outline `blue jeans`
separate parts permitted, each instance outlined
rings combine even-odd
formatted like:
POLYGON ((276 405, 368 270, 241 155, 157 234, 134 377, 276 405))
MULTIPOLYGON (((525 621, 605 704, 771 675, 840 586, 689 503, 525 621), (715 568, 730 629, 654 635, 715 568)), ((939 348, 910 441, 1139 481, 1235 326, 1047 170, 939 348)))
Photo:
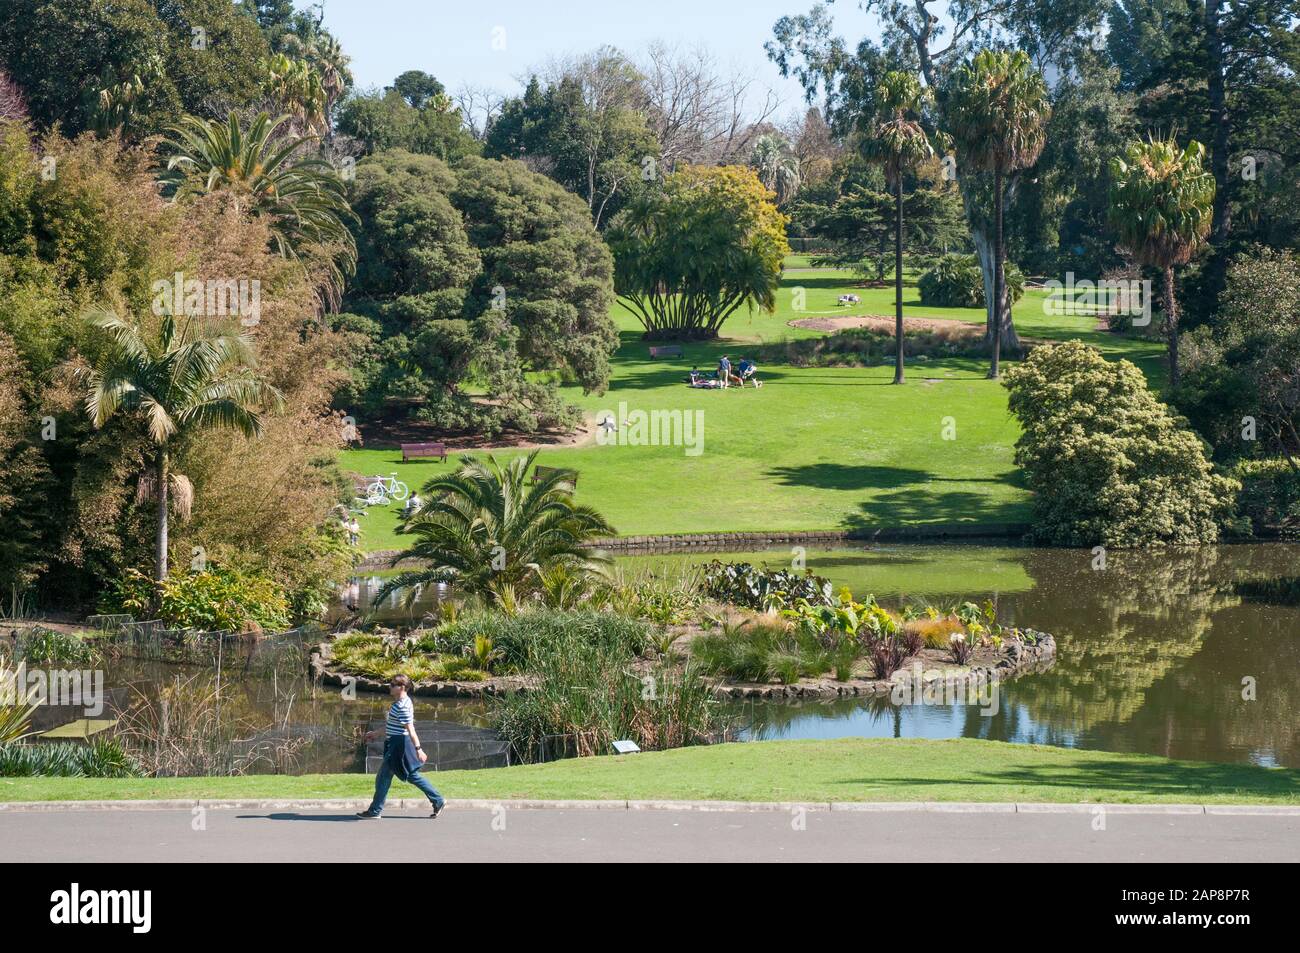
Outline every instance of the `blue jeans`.
MULTIPOLYGON (((375 793, 368 811, 381 815, 395 772, 393 765, 395 761, 399 763, 405 752, 406 735, 385 737, 383 761, 376 778, 375 793)), ((440 810, 445 802, 441 795, 437 792, 423 774, 417 771, 412 773, 407 780, 421 791, 435 808, 440 810)))

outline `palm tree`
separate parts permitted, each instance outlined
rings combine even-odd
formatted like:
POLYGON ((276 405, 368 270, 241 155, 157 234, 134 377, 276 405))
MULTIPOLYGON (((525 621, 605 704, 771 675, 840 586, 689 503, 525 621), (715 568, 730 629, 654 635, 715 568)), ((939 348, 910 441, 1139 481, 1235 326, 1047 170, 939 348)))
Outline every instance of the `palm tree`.
POLYGON ((993 172, 995 221, 994 282, 990 332, 992 351, 990 378, 998 378, 1005 297, 1005 250, 1003 227, 1006 176, 1034 164, 1044 148, 1050 107, 1046 85, 1023 51, 1012 52, 984 50, 954 72, 945 99, 944 112, 961 161, 979 171, 993 172))
MULTIPOLYGON (((303 157, 300 152, 309 139, 292 136, 277 136, 289 117, 272 118, 264 112, 254 118, 246 131, 233 112, 225 123, 188 116, 168 130, 173 137, 166 142, 173 152, 167 163, 167 177, 181 195, 186 190, 205 192, 228 190, 253 214, 271 219, 272 240, 279 255, 297 260, 312 246, 338 249, 348 274, 355 265, 356 245, 346 222, 353 219, 342 180, 330 164, 318 156, 303 157)), ((335 282, 341 288, 342 275, 336 267, 335 282)))
POLYGON ((400 529, 418 539, 392 559, 393 566, 404 560, 419 560, 423 567, 403 572, 389 580, 375 597, 376 604, 392 592, 428 584, 449 583, 468 594, 486 596, 500 602, 540 591, 544 574, 563 566, 585 574, 597 571, 609 563, 609 556, 589 546, 592 538, 613 535, 615 531, 592 507, 574 504, 572 479, 562 470, 547 471, 530 484, 527 479, 538 452, 501 464, 490 454, 483 461, 467 456, 455 472, 429 481, 422 489, 428 500, 400 529))
POLYGON ((108 334, 109 344, 94 367, 82 375, 86 385, 85 408, 95 428, 103 427, 118 411, 142 418, 154 450, 152 472, 140 481, 141 495, 156 498, 155 582, 166 580, 168 566, 169 497, 179 490, 182 510, 188 509, 189 483, 184 477, 171 471, 173 448, 183 439, 213 428, 228 428, 254 439, 262 433, 261 407, 277 410, 283 405, 279 391, 256 377, 251 339, 189 320, 181 329, 172 314, 164 314, 157 340, 148 339, 139 325, 106 309, 91 313, 91 323, 108 334))
POLYGON ((933 156, 934 151, 924 130, 918 121, 908 117, 917 115, 928 98, 928 91, 923 89, 913 74, 892 70, 884 76, 877 92, 879 103, 878 119, 862 144, 866 157, 883 165, 887 181, 894 191, 895 207, 895 282, 896 350, 895 384, 902 384, 904 380, 903 261, 903 208, 902 187, 904 171, 933 156))
POLYGON ((1174 266, 1187 263, 1204 244, 1212 224, 1216 184, 1213 176, 1203 165, 1205 148, 1194 139, 1182 150, 1174 137, 1129 143, 1124 156, 1111 160, 1110 220, 1121 244, 1142 264, 1161 269, 1163 277, 1163 300, 1171 386, 1179 384, 1178 337, 1179 312, 1175 293, 1174 266))
POLYGON ((784 203, 798 191, 801 179, 798 157, 785 139, 781 136, 769 133, 758 137, 755 141, 751 152, 749 165, 754 168, 763 184, 777 195, 778 203, 784 203))
POLYGON ((324 131, 330 101, 321 75, 306 61, 277 53, 263 63, 264 74, 262 87, 264 94, 289 115, 294 131, 317 133, 324 131))
POLYGON ((325 98, 324 110, 326 125, 328 129, 335 105, 353 82, 353 76, 349 67, 350 59, 344 52, 337 38, 327 33, 322 32, 312 40, 307 52, 309 61, 318 73, 325 98))

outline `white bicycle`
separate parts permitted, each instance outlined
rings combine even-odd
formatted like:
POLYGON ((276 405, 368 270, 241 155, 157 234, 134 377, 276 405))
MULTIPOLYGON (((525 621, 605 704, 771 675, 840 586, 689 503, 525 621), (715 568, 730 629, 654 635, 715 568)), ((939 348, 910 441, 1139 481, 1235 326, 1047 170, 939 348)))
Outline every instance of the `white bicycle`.
POLYGON ((388 477, 376 476, 367 486, 366 501, 368 505, 387 505, 392 501, 403 502, 410 496, 410 491, 407 485, 397 479, 395 472, 388 477))

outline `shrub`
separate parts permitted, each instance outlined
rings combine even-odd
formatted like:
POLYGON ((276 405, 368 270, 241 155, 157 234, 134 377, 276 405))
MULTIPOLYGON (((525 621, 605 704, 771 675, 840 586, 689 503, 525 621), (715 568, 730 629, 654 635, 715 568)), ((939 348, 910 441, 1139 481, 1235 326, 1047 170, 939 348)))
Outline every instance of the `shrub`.
POLYGON ((1046 543, 1080 546, 1182 545, 1215 542, 1221 523, 1230 517, 1239 483, 1214 473, 1200 439, 1149 392, 1142 372, 1129 361, 1107 362, 1096 350, 1074 341, 1036 349, 1028 359, 1008 372, 1004 381, 1010 392, 1009 408, 1023 427, 1014 456, 1034 494, 1033 538, 1046 543))
MULTIPOLYGON (((977 256, 969 255, 949 254, 944 256, 930 269, 923 273, 918 281, 921 302, 926 305, 946 307, 986 307, 983 277, 977 256)), ((1015 264, 1009 261, 1004 266, 1006 284, 1010 301, 1013 306, 1024 293, 1024 277, 1015 264)))
POLYGON ((20 640, 19 654, 23 661, 35 665, 59 665, 68 666, 87 665, 98 659, 100 653, 93 645, 79 636, 43 628, 35 628, 24 634, 20 640))
POLYGON ((813 604, 834 605, 835 601, 834 585, 826 578, 814 575, 808 571, 801 573, 784 570, 759 569, 748 563, 725 563, 715 560, 701 567, 701 590, 709 597, 753 610, 764 611, 793 604, 799 598, 813 604))
POLYGON ((235 631, 251 629, 280 630, 288 628, 290 611, 287 596, 281 587, 264 575, 213 566, 203 571, 172 573, 160 587, 138 570, 129 570, 113 584, 100 607, 107 612, 149 613, 157 603, 161 618, 170 625, 207 631, 235 631))
POLYGON ((904 623, 903 630, 906 639, 915 634, 921 639, 925 647, 933 649, 947 649, 952 634, 962 631, 961 623, 954 618, 945 617, 932 619, 914 619, 904 623))
POLYGON ((127 753, 119 742, 110 738, 96 738, 87 743, 18 743, 0 744, 0 777, 58 777, 119 778, 140 777, 141 769, 127 753))
POLYGON ((828 645, 811 629, 782 622, 746 621, 724 623, 720 630, 700 635, 691 644, 692 656, 708 674, 741 681, 767 682, 775 678, 786 685, 803 677, 819 677, 834 668, 841 670, 850 669, 857 656, 849 639, 843 639, 828 645))
POLYGON ((1286 535, 1294 535, 1300 528, 1300 474, 1283 459, 1241 461, 1232 470, 1232 477, 1240 481, 1241 489, 1238 498, 1238 511, 1250 524, 1254 530, 1277 530, 1286 535))
MULTIPOLYGON (((818 337, 782 340, 756 347, 754 352, 759 363, 782 363, 800 367, 855 366, 869 366, 892 361, 895 355, 895 341, 893 328, 862 326, 841 329, 831 334, 818 337)), ((983 328, 957 321, 948 321, 944 327, 907 328, 904 340, 905 357, 910 359, 953 358, 962 357, 981 358, 987 355, 983 328)))

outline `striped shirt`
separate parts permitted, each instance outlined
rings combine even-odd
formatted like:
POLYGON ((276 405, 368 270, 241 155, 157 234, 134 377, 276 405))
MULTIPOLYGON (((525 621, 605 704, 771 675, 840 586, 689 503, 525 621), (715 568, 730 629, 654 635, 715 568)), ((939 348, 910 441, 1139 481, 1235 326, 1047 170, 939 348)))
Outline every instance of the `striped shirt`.
POLYGON ((407 726, 413 722, 413 703, 408 695, 393 703, 387 716, 386 727, 386 736, 395 736, 407 734, 407 726))

